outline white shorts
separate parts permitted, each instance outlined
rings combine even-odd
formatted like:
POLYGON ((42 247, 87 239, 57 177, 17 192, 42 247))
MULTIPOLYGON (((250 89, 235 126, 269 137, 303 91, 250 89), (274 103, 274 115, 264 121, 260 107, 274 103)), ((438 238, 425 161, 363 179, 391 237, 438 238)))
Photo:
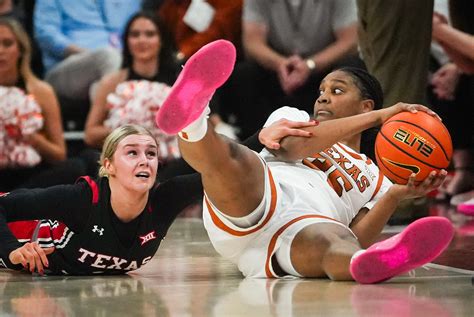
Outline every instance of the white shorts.
MULTIPOLYGON (((204 225, 213 245, 217 252, 237 265, 245 277, 265 278, 279 277, 274 271, 271 261, 274 254, 279 250, 277 256, 279 264, 284 271, 293 276, 300 276, 292 266, 290 256, 291 243, 298 232, 309 225, 317 223, 335 223, 349 229, 347 224, 330 216, 332 213, 326 208, 324 213, 317 211, 325 207, 330 208, 334 206, 329 202, 326 206, 323 193, 316 209, 313 201, 308 201, 299 196, 306 196, 299 191, 293 191, 293 187, 288 185, 288 183, 278 172, 274 175, 271 167, 264 163, 265 169, 265 192, 262 204, 258 207, 264 209, 263 215, 257 223, 247 228, 242 228, 235 225, 220 211, 215 207, 206 195, 204 199, 203 214, 204 225)), ((326 182, 325 178, 321 177, 322 182, 326 182)), ((337 217, 337 212, 333 212, 337 217)), ((290 183, 294 181, 290 179, 290 183)))

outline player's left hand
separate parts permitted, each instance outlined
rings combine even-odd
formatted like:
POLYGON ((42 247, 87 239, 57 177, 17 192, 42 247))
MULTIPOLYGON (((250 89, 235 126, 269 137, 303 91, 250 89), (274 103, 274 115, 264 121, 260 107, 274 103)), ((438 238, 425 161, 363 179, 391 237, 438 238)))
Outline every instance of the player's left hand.
POLYGON ((422 182, 415 186, 415 179, 416 175, 412 174, 409 178, 408 183, 405 185, 394 184, 391 189, 392 194, 396 195, 400 200, 415 198, 424 196, 437 188, 443 183, 447 175, 446 170, 441 170, 440 172, 432 171, 422 182))
POLYGON ((263 144, 266 148, 276 150, 280 149, 280 141, 284 138, 288 136, 311 137, 312 133, 303 129, 303 128, 315 126, 319 124, 319 122, 315 120, 307 121, 309 122, 296 121, 292 121, 285 119, 281 119, 262 129, 259 134, 258 138, 261 144, 263 144))
POLYGON ((413 113, 418 113, 416 112, 421 111, 425 112, 430 115, 435 117, 439 120, 442 121, 442 119, 433 111, 427 107, 419 104, 412 104, 400 102, 398 102, 398 103, 390 107, 385 108, 378 110, 381 115, 381 122, 382 124, 393 116, 401 112, 405 111, 413 113))

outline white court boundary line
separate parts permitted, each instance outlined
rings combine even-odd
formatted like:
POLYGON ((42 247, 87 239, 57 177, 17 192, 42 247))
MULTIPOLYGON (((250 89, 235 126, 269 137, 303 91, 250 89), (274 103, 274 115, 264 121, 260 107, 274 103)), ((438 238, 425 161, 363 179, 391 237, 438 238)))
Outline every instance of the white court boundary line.
POLYGON ((434 263, 429 263, 422 266, 425 267, 449 271, 457 273, 465 274, 470 275, 474 275, 474 271, 470 270, 456 268, 448 266, 436 264, 434 263))
POLYGON ((401 225, 391 226, 387 225, 383 228, 382 233, 382 234, 386 234, 399 233, 403 231, 407 226, 408 225, 401 225))

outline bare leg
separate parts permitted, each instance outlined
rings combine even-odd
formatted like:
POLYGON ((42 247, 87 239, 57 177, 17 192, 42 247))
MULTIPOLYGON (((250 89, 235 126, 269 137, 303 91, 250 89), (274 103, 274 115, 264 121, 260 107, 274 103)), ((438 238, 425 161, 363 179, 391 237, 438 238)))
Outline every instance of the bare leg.
POLYGON ((339 225, 332 223, 317 223, 306 227, 297 234, 294 239, 291 246, 291 261, 296 271, 305 277, 328 277, 333 280, 353 280, 349 269, 351 259, 355 252, 362 250, 355 237, 351 234, 349 230, 339 225))
POLYGON ((238 144, 215 133, 211 127, 207 129, 205 137, 197 142, 179 141, 182 156, 192 167, 202 175, 203 186, 208 196, 215 206, 230 216, 237 217, 241 217, 245 216, 251 212, 258 206, 262 199, 264 194, 264 171, 262 163, 256 154, 244 146, 238 144))
POLYGON ((169 134, 180 133, 180 148, 184 159, 196 170, 201 173, 204 187, 207 195, 215 206, 230 216, 237 217, 244 217, 257 208, 264 196, 264 169, 262 163, 256 154, 247 148, 237 144, 215 133, 213 127, 206 120, 206 106, 217 88, 223 84, 231 74, 235 61, 235 48, 230 42, 219 40, 206 45, 189 59, 156 117, 157 124, 163 131, 169 134))
POLYGON ((354 279, 361 283, 375 283, 380 282, 418 267, 427 263, 438 257, 449 244, 454 234, 453 225, 444 217, 427 217, 418 220, 409 225, 404 231, 386 240, 376 243, 363 252, 357 241, 347 229, 336 224, 326 223, 313 224, 300 231, 293 240, 290 251, 291 262, 296 271, 306 277, 328 277, 334 280, 350 280, 354 279))

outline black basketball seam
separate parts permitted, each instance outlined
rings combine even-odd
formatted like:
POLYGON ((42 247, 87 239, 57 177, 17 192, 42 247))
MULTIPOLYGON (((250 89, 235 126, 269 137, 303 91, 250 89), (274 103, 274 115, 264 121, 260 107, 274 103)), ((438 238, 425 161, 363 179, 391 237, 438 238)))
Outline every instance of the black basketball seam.
POLYGON ((382 132, 383 131, 378 132, 392 145, 402 152, 403 153, 409 156, 419 162, 433 168, 438 169, 443 169, 446 167, 438 167, 422 161, 415 157, 409 153, 408 153, 399 147, 385 136, 382 132))
POLYGON ((375 149, 376 153, 376 157, 380 158, 380 163, 389 171, 394 175, 400 178, 400 179, 408 181, 408 178, 405 178, 392 171, 385 163, 382 156, 379 153, 378 149, 377 148, 375 149))
MULTIPOLYGON (((387 124, 391 122, 401 122, 405 123, 410 124, 424 131, 425 132, 433 138, 440 147, 448 162, 451 161, 446 152, 446 151, 443 146, 438 140, 438 139, 434 137, 431 133, 422 127, 418 125, 411 122, 406 121, 402 120, 390 120, 392 121, 388 121, 387 124)), ((448 134, 449 136, 449 131, 448 134)), ((445 129, 446 131, 446 128, 445 129)))

